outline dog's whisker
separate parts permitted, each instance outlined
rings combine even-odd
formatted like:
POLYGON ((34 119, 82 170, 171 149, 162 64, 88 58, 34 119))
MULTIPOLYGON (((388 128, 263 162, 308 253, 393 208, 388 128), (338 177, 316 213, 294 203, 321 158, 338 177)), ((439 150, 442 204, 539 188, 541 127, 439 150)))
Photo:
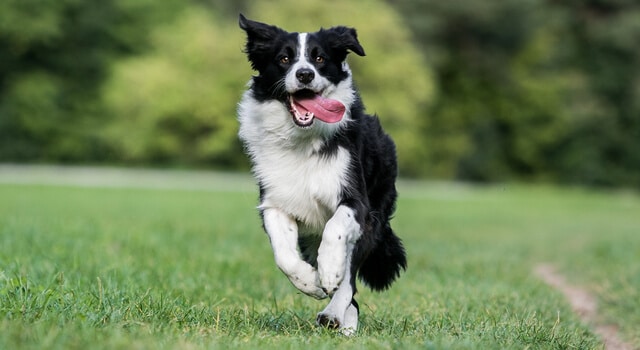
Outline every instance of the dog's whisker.
POLYGON ((278 96, 282 93, 286 91, 286 86, 284 78, 282 78, 273 83, 270 88, 274 93, 273 94, 274 96, 278 96))

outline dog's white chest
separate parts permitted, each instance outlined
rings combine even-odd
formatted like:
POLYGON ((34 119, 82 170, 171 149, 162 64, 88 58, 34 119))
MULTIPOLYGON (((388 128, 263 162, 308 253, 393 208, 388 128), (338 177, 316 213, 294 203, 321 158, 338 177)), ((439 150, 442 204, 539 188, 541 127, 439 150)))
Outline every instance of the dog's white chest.
POLYGON ((265 154, 260 157, 255 157, 256 162, 254 168, 264 190, 261 208, 277 207, 289 214, 300 223, 305 230, 320 233, 337 208, 347 181, 347 174, 350 158, 347 150, 340 148, 334 155, 317 155, 305 156, 297 152, 292 152, 265 154))

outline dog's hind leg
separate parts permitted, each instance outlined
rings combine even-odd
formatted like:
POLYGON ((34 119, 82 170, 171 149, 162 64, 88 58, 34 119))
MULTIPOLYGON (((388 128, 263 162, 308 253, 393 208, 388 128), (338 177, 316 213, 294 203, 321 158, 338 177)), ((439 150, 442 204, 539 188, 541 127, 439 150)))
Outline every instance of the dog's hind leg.
POLYGON ((295 287, 304 293, 318 299, 322 299, 328 297, 319 285, 319 278, 317 270, 308 263, 303 260, 297 250, 298 240, 298 227, 295 221, 279 209, 273 208, 268 208, 263 211, 263 219, 265 230, 269 236, 276 264, 289 279, 293 283, 295 287))

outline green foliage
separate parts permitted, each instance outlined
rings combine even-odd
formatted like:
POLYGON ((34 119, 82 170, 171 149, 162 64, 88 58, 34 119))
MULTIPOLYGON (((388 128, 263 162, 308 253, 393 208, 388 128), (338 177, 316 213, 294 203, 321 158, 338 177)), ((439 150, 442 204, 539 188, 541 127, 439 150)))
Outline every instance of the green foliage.
POLYGON ((583 2, 569 2, 560 7, 567 15, 568 34, 574 40, 571 53, 572 61, 586 77, 591 97, 588 101, 582 101, 598 107, 584 113, 584 118, 578 121, 567 131, 568 135, 563 146, 567 149, 558 159, 557 165, 559 176, 563 181, 605 185, 625 184, 640 187, 640 102, 640 44, 640 4, 633 1, 585 1, 583 2))
POLYGON ((393 2, 406 18, 409 26, 435 69, 440 94, 427 114, 431 117, 425 143, 430 153, 427 159, 432 166, 427 172, 432 176, 484 181, 519 179, 536 179, 604 185, 622 184, 636 186, 640 183, 640 110, 637 103, 640 52, 637 43, 640 36, 640 6, 633 2, 606 1, 550 3, 536 0, 514 0, 486 3, 464 0, 448 1, 416 0, 407 2, 393 2))
POLYGON ((196 5, 185 10, 175 21, 154 30, 151 42, 152 48, 147 54, 121 61, 113 67, 113 75, 104 88, 104 100, 113 119, 104 133, 109 144, 116 148, 123 159, 130 162, 169 162, 191 165, 205 164, 238 168, 244 161, 237 138, 236 104, 250 76, 250 70, 243 60, 242 47, 244 38, 241 31, 228 29, 236 22, 214 16, 196 5))
POLYGON ((93 130, 101 125, 102 109, 98 102, 100 86, 105 77, 108 66, 115 58, 143 50, 148 29, 155 23, 170 15, 173 10, 173 1, 165 2, 162 8, 157 8, 151 0, 138 1, 116 0, 93 2, 74 0, 47 2, 32 0, 10 0, 0 3, 0 145, 0 160, 22 161, 29 160, 84 160, 104 157, 105 147, 101 145, 93 130))
POLYGON ((8 0, 0 3, 0 161, 51 161, 204 166, 245 169, 248 164, 236 137, 235 106, 251 73, 242 51, 244 38, 236 23, 238 12, 295 31, 315 31, 319 26, 348 25, 356 28, 368 56, 348 58, 369 113, 376 113, 397 143, 401 175, 484 181, 532 180, 607 186, 640 186, 640 20, 640 5, 635 1, 592 0, 576 1, 508 0, 488 3, 469 0, 436 1, 432 0, 391 1, 371 0, 363 2, 278 0, 255 2, 117 0, 94 2, 79 0, 42 1, 32 0, 8 0))

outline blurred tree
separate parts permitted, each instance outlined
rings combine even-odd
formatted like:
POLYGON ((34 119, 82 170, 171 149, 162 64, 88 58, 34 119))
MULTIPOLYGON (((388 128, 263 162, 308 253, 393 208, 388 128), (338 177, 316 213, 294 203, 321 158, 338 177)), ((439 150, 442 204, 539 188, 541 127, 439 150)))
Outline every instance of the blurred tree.
POLYGON ((238 11, 292 31, 315 31, 320 26, 346 25, 356 27, 368 57, 351 57, 349 61, 369 112, 377 113, 398 144, 401 175, 488 181, 534 179, 598 185, 640 185, 640 3, 634 0, 505 0, 497 2, 414 0, 370 0, 355 4, 342 1, 273 0, 269 2, 192 0, 188 1, 114 0, 91 2, 84 0, 5 0, 0 3, 0 161, 103 161, 197 165, 236 168, 247 166, 236 136, 235 107, 251 72, 242 51, 244 38, 236 23, 238 11))
POLYGON ((471 180, 490 181, 513 179, 542 179, 595 184, 614 184, 639 185, 640 113, 638 109, 640 20, 637 2, 622 0, 567 1, 509 0, 488 3, 469 0, 436 1, 432 0, 391 1, 405 16, 423 50, 434 65, 440 94, 429 113, 430 127, 425 135, 433 168, 430 175, 471 180))
POLYGON ((603 185, 632 185, 640 188, 640 2, 632 0, 594 0, 582 1, 569 0, 556 3, 557 8, 565 12, 568 38, 571 50, 571 62, 583 72, 587 79, 592 96, 591 100, 581 102, 595 107, 584 111, 585 106, 578 106, 584 113, 584 117, 577 120, 571 125, 568 136, 563 145, 563 151, 557 159, 555 164, 561 180, 567 182, 603 185))
POLYGON ((469 0, 436 1, 432 0, 391 1, 403 12, 429 60, 435 67, 440 94, 429 113, 430 123, 425 136, 432 167, 428 173, 432 176, 484 181, 536 176, 548 170, 547 153, 554 148, 562 130, 560 116, 564 115, 563 106, 557 95, 563 81, 556 78, 558 74, 566 74, 554 62, 555 46, 553 29, 556 19, 545 13, 544 2, 534 0, 508 0, 497 2, 480 2, 469 0))
POLYGON ((114 66, 114 74, 105 87, 104 94, 105 101, 113 118, 111 125, 105 129, 105 136, 126 162, 148 162, 196 166, 201 165, 230 168, 238 168, 247 164, 237 137, 236 105, 251 73, 242 53, 244 37, 242 31, 236 29, 237 14, 231 17, 214 14, 199 5, 190 5, 175 21, 154 29, 152 36, 153 49, 146 54, 121 61, 114 66))
POLYGON ((101 109, 98 103, 101 83, 106 77, 109 63, 120 56, 139 52, 145 49, 148 29, 154 24, 176 13, 175 1, 167 1, 158 6, 151 0, 107 0, 98 2, 75 0, 43 1, 35 0, 5 0, 0 3, 0 159, 5 161, 46 160, 85 160, 104 156, 105 149, 93 132, 100 124, 101 109))

